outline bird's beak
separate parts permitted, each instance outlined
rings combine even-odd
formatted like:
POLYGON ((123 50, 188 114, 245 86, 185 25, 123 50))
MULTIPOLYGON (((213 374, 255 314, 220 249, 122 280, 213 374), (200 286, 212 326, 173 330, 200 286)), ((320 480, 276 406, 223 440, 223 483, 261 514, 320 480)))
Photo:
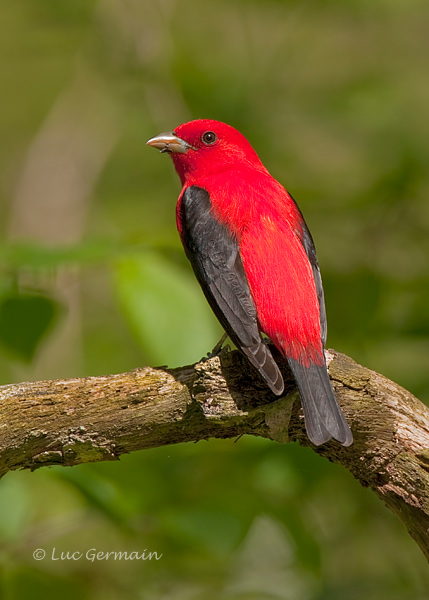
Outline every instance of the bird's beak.
POLYGON ((167 132, 158 135, 152 138, 147 141, 147 145, 151 146, 160 150, 161 153, 167 152, 170 153, 184 153, 193 147, 188 143, 182 139, 176 136, 174 132, 167 132))

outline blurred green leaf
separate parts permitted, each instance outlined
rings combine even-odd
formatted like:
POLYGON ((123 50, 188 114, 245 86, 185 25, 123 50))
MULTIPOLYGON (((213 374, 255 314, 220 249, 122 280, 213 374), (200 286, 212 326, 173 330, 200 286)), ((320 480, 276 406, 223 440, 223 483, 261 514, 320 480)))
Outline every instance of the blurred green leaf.
MULTIPOLYGON (((10 271, 22 268, 29 268, 34 271, 53 269, 63 266, 82 264, 86 265, 103 262, 123 254, 128 254, 136 249, 136 244, 122 243, 116 243, 112 241, 93 240, 86 242, 61 246, 48 246, 32 243, 6 243, 0 244, 0 265, 10 271)), ((137 244, 137 249, 145 249, 148 244, 137 244)))
POLYGON ((25 362, 30 362, 33 358, 38 346, 43 338, 52 327, 59 313, 59 304, 50 297, 28 293, 12 293, 0 299, 0 343, 4 349, 25 362))
POLYGON ((197 360, 207 353, 216 342, 219 328, 211 312, 197 283, 191 274, 156 252, 146 252, 141 254, 119 260, 114 265, 114 280, 117 297, 129 323, 133 333, 148 357, 155 363, 173 366, 189 363, 197 360))

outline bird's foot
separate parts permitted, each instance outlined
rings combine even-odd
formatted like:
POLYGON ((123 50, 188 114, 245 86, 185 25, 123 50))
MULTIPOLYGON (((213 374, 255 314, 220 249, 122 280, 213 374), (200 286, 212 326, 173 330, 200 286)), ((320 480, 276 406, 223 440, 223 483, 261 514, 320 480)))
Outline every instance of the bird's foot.
POLYGON ((201 362, 205 362, 211 358, 218 356, 221 352, 223 350, 230 349, 229 345, 228 345, 223 348, 222 347, 225 341, 228 337, 228 336, 225 332, 219 341, 214 347, 211 352, 208 352, 206 357, 202 358, 201 362))

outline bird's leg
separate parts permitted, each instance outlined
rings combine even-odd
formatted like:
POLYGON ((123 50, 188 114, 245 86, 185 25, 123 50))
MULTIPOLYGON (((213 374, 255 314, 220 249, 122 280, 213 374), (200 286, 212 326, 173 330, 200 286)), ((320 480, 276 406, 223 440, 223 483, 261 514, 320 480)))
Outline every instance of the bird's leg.
POLYGON ((210 358, 217 356, 221 352, 222 346, 225 341, 228 337, 228 333, 224 333, 219 341, 212 350, 212 351, 207 354, 207 357, 210 358))

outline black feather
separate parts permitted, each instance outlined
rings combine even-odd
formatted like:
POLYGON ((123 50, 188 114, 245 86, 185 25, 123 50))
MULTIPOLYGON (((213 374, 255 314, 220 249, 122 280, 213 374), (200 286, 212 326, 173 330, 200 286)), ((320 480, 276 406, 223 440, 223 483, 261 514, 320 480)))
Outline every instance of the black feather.
POLYGON ((327 322, 323 288, 320 270, 318 263, 314 242, 311 234, 306 224, 301 212, 294 199, 290 196, 294 203, 302 220, 300 226, 298 233, 298 236, 304 248, 312 268, 313 275, 319 304, 321 331, 321 335, 323 347, 326 345, 327 331, 327 322))
POLYGON ((294 359, 288 358, 288 362, 297 383, 303 408, 306 428, 309 439, 316 445, 320 445, 328 441, 332 437, 345 446, 351 445, 353 441, 352 434, 334 394, 325 363, 321 366, 311 363, 307 368, 294 359))
POLYGON ((231 339, 257 369, 274 393, 281 395, 284 390, 284 382, 277 365, 261 336, 258 325, 257 314, 239 252, 239 243, 226 226, 219 221, 213 213, 209 194, 205 189, 190 185, 185 191, 182 198, 179 211, 182 239, 186 254, 191 263, 197 278, 212 309, 231 339))

